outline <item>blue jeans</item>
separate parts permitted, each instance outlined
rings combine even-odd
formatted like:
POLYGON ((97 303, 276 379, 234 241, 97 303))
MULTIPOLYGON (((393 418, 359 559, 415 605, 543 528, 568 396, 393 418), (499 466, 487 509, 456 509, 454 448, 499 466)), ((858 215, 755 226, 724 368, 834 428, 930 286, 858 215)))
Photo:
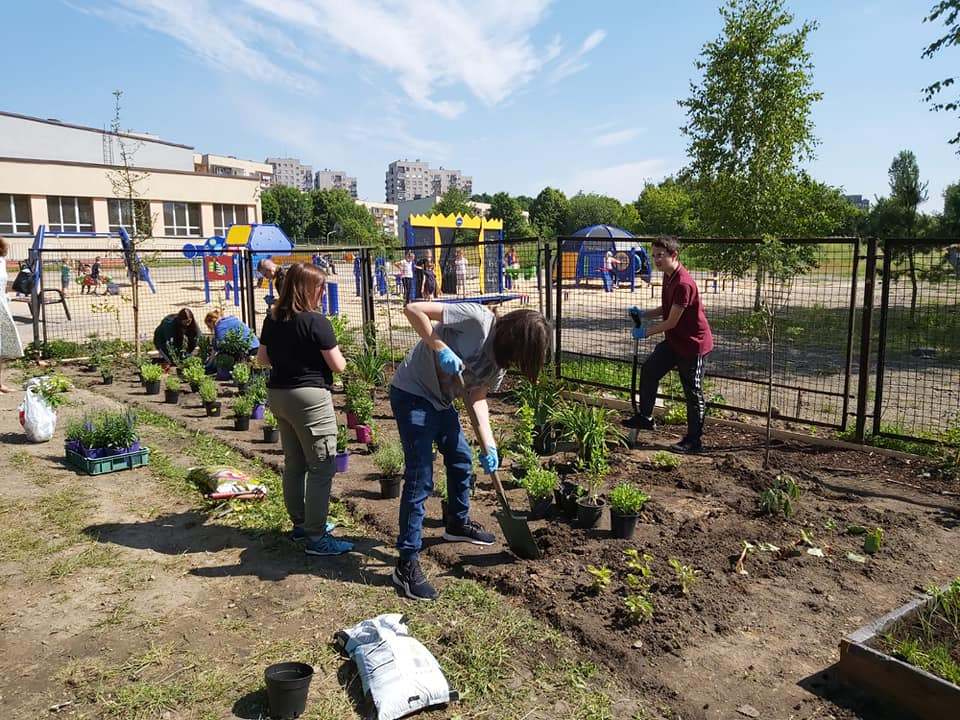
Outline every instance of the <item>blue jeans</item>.
POLYGON ((602 270, 601 273, 604 289, 605 292, 612 292, 613 288, 613 281, 614 283, 613 275, 610 271, 602 270))
POLYGON ((458 413, 452 406, 444 410, 438 410, 425 398, 391 387, 390 400, 393 413, 397 423, 405 460, 404 483, 400 502, 398 548, 401 559, 405 560, 417 554, 421 548, 422 525, 425 513, 424 504, 433 489, 433 443, 443 455, 446 469, 448 497, 447 501, 448 525, 464 524, 468 520, 470 483, 472 470, 472 452, 461 427, 458 413))

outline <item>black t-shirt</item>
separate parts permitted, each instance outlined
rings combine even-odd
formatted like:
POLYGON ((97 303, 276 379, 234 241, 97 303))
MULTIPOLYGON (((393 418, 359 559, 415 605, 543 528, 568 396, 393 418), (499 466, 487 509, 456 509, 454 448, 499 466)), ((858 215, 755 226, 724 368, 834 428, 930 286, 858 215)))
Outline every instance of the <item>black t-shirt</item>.
POLYGON ((286 321, 279 321, 268 315, 261 330, 260 343, 266 347, 272 368, 267 387, 277 389, 309 387, 332 388, 333 373, 324 360, 321 351, 333 349, 338 344, 331 324, 325 316, 315 312, 303 312, 286 321))

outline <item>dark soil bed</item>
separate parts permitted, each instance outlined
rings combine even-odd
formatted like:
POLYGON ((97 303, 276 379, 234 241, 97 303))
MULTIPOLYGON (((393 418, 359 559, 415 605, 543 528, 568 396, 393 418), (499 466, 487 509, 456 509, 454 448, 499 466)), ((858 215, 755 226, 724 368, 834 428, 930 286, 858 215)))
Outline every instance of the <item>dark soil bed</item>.
MULTIPOLYGON (((674 471, 655 470, 648 457, 677 439, 669 431, 650 434, 647 447, 614 450, 608 486, 629 478, 651 495, 632 541, 610 540, 608 512, 596 530, 576 529, 556 514, 531 524, 545 557, 536 561, 520 561, 498 544, 488 548, 442 542, 439 499, 428 500, 424 550, 455 574, 476 578, 525 603, 533 612, 585 645, 584 659, 596 660, 642 691, 669 717, 697 718, 882 717, 882 712, 832 686, 830 672, 841 636, 912 597, 930 582, 947 583, 960 570, 960 489, 927 476, 923 462, 796 442, 777 443, 772 454, 773 471, 763 471, 761 437, 749 431, 709 428, 706 455, 688 458, 674 471), (652 555, 652 621, 630 625, 624 611, 624 550, 630 547, 652 555), (757 510, 758 493, 769 485, 777 471, 790 472, 804 491, 792 518, 761 516, 757 510), (848 525, 884 528, 884 544, 876 555, 864 555, 862 536, 847 534, 848 525), (674 558, 700 573, 687 596, 683 594, 667 561, 674 558), (587 565, 610 567, 614 575, 610 588, 598 595, 591 593, 587 565), (746 576, 733 571, 744 541, 776 545, 780 552, 756 550, 745 557, 746 576), (800 530, 823 552, 823 558, 808 553, 800 530), (848 553, 865 556, 862 563, 848 558, 848 553)), ((101 392, 171 415, 195 429, 207 431, 272 464, 282 464, 281 446, 263 444, 259 421, 247 432, 234 432, 226 404, 223 418, 206 418, 198 398, 186 393, 178 406, 164 405, 161 397, 149 397, 126 376, 101 392)), ((350 471, 335 478, 333 492, 363 518, 388 534, 396 531, 398 500, 380 500, 376 472, 364 448, 352 443, 350 471)), ((472 516, 498 533, 494 497, 486 478, 479 479, 472 516)), ((397 436, 387 402, 380 396, 375 419, 387 438, 397 436)), ((513 408, 499 399, 490 403, 497 429, 511 421, 513 408)), ((516 488, 508 491, 515 508, 528 507, 524 492, 516 488)), ((95 385, 93 374, 75 373, 95 385)))

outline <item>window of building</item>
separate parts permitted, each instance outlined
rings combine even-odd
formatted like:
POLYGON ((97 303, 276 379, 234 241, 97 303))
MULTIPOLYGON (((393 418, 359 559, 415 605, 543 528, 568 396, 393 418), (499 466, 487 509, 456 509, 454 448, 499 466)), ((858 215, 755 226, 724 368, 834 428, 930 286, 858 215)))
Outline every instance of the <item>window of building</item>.
POLYGON ((32 233, 32 226, 29 197, 24 195, 0 194, 0 233, 12 234, 21 233, 32 233))
POLYGON ((108 208, 109 232, 118 232, 122 226, 127 232, 137 234, 141 232, 145 236, 152 236, 152 220, 150 213, 149 202, 144 200, 135 200, 132 205, 130 200, 123 200, 115 198, 107 198, 108 208))
POLYGON ((92 199, 88 198, 48 196, 47 202, 49 225, 50 230, 54 232, 92 232, 94 228, 92 199))
POLYGON ((241 205, 235 205, 213 204, 214 224, 214 235, 225 236, 228 228, 234 224, 245 224, 249 222, 248 211, 247 206, 241 205))
POLYGON ((163 207, 165 234, 169 236, 201 236, 200 207, 198 203, 170 202, 164 202, 163 207))

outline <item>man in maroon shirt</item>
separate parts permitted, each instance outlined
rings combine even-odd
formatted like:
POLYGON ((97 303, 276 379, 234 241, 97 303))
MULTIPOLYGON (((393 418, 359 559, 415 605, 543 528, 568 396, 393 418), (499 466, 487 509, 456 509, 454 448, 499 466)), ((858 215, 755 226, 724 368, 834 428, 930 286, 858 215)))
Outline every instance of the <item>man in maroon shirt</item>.
POLYGON ((661 322, 633 328, 634 339, 641 339, 663 332, 666 338, 656 346, 643 365, 639 393, 639 413, 624 422, 625 427, 654 430, 653 410, 660 380, 672 369, 677 369, 684 391, 687 407, 687 432, 685 437, 670 449, 677 452, 694 453, 702 451, 701 441, 705 412, 705 401, 702 384, 706 356, 713 350, 713 337, 704 313, 695 281, 679 260, 679 242, 673 237, 660 237, 652 243, 652 252, 655 265, 663 274, 661 308, 644 312, 638 309, 641 318, 661 318, 661 322))

